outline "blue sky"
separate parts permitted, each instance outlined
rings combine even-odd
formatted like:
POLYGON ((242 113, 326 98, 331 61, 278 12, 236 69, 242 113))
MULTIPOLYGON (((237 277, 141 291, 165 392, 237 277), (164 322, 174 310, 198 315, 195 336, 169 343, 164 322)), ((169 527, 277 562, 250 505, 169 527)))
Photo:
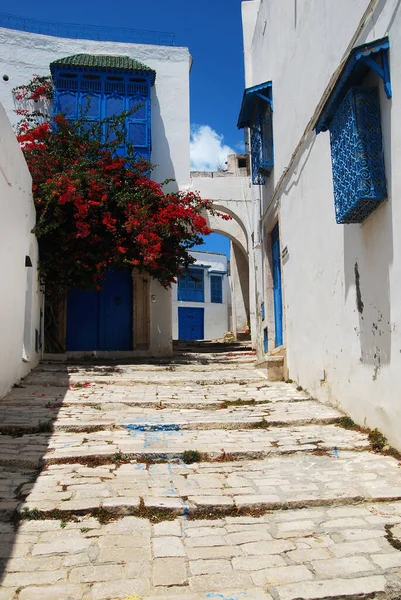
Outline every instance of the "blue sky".
MULTIPOLYGON (((194 60, 191 75, 191 124, 193 131, 191 150, 195 168, 216 168, 217 163, 223 164, 226 151, 241 151, 242 132, 237 130, 236 125, 244 84, 241 18, 241 0, 233 0, 156 0, 140 1, 136 0, 120 0, 116 2, 106 2, 102 0, 73 0, 63 3, 44 0, 37 2, 30 0, 1 0, 1 12, 40 20, 84 24, 166 31, 175 33, 175 45, 188 46, 194 60)), ((216 235, 207 242, 207 250, 225 251, 228 242, 224 239, 223 246, 218 240, 222 237, 216 235), (213 248, 208 247, 213 243, 213 248)))

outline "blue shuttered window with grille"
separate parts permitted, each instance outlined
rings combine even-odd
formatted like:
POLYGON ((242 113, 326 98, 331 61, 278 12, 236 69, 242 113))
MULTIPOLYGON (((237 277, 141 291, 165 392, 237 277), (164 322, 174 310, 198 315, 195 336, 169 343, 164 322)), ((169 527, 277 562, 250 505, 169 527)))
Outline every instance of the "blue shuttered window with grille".
POLYGON ((191 268, 189 269, 178 277, 177 297, 178 301, 199 302, 204 302, 204 273, 203 269, 191 268))
POLYGON ((361 223, 387 196, 382 144, 381 122, 379 101, 376 89, 356 88, 351 88, 336 113, 330 126, 330 133, 335 211, 337 223, 361 223))
POLYGON ((381 116, 378 89, 366 86, 366 76, 373 72, 382 79, 385 93, 389 99, 392 94, 388 59, 389 39, 385 38, 356 48, 352 51, 327 102, 323 108, 315 127, 317 133, 329 130, 330 136, 335 212, 337 224, 362 223, 387 196, 381 124, 381 116))
POLYGON ((272 98, 272 82, 265 82, 265 83, 245 89, 238 121, 238 128, 249 128, 250 132, 250 147, 252 171, 252 182, 255 184, 264 184, 274 165, 273 140, 273 128, 272 121, 273 117, 272 98))
MULTIPOLYGON (((54 105, 54 114, 61 112, 65 114, 67 119, 76 119, 82 116, 87 123, 88 127, 106 118, 118 115, 125 111, 132 111, 125 120, 124 127, 126 140, 134 145, 135 153, 138 159, 143 158, 149 161, 151 154, 151 106, 150 89, 154 81, 154 71, 132 71, 101 67, 96 68, 77 66, 66 62, 74 57, 67 57, 65 64, 52 63, 51 68, 55 86, 54 105)), ((123 156, 126 152, 126 144, 122 142, 117 151, 118 155, 123 156)), ((104 139, 108 139, 108 127, 104 124, 103 129, 104 139)))
POLYGON ((211 275, 210 277, 211 299, 211 303, 222 303, 223 299, 222 298, 222 276, 218 275, 211 275))

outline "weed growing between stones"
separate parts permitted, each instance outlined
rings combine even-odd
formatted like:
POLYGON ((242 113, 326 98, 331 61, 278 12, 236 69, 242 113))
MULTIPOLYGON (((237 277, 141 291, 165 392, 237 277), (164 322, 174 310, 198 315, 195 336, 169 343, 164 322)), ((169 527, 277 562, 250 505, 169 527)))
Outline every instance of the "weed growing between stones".
POLYGON ((140 518, 144 518, 148 520, 153 523, 158 523, 164 521, 171 521, 176 519, 177 514, 169 509, 158 508, 154 507, 146 507, 144 500, 141 496, 138 510, 135 514, 140 518))
POLYGON ((263 429, 267 430, 269 426, 269 423, 264 419, 262 419, 262 420, 254 422, 250 424, 250 429, 263 429))
POLYGON ((234 462, 234 460, 235 460, 233 455, 229 453, 226 453, 224 449, 221 450, 222 454, 213 459, 212 462, 234 462))
POLYGON ((0 435, 6 435, 14 437, 21 437, 24 435, 28 435, 42 433, 49 433, 53 432, 54 426, 52 421, 44 421, 35 426, 30 427, 14 426, 10 426, 0 427, 0 435))
POLYGON ((359 428, 353 420, 348 416, 344 416, 339 419, 338 424, 341 427, 348 430, 358 430, 359 428))
POLYGON ((393 457, 401 462, 401 453, 396 449, 390 446, 386 437, 377 429, 371 430, 368 428, 357 425, 350 417, 345 415, 338 420, 337 425, 346 429, 357 431, 367 434, 372 451, 393 457))
POLYGON ((372 448, 375 452, 382 452, 387 445, 387 439, 377 428, 372 431, 369 432, 368 437, 370 443, 372 448))
POLYGON ((252 406, 256 405, 256 401, 253 399, 247 400, 243 400, 239 398, 236 400, 229 401, 229 400, 224 401, 220 404, 220 408, 222 409, 226 409, 230 407, 252 405, 252 406))
POLYGON ((186 450, 188 451, 184 451, 182 458, 183 462, 187 464, 189 464, 201 462, 202 458, 202 457, 201 453, 195 450, 186 450))

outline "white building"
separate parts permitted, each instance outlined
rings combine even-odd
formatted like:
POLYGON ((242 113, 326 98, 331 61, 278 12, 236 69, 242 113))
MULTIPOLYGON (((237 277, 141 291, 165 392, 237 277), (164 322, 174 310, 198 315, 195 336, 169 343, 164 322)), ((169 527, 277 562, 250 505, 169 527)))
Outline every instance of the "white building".
POLYGON ((229 322, 230 290, 228 274, 228 260, 225 254, 195 251, 189 252, 196 260, 189 270, 180 276, 177 283, 172 286, 172 300, 173 340, 191 340, 214 339, 222 338, 229 329, 229 322))
POLYGON ((250 250, 258 270, 255 295, 258 312, 256 323, 256 346, 260 355, 275 352, 286 353, 289 377, 296 380, 318 399, 340 406, 358 423, 381 430, 395 447, 401 448, 401 407, 398 397, 401 379, 401 236, 397 234, 401 221, 401 172, 396 168, 401 158, 401 8, 398 0, 322 0, 317 1, 247 0, 242 3, 246 87, 239 117, 239 127, 249 129, 253 202, 258 218, 253 231, 254 244, 250 250))
POLYGON ((30 232, 35 225, 36 215, 32 195, 31 177, 23 155, 4 110, 0 103, 0 266, 1 284, 0 307, 0 397, 7 393, 11 387, 37 365, 42 352, 43 333, 41 316, 42 300, 37 270, 38 252, 36 237, 30 232))
MULTIPOLYGON (((26 28, 36 32, 52 30, 51 24, 15 19, 0 27, 0 43, 2 50, 0 58, 0 99, 11 122, 15 123, 18 119, 14 112, 15 99, 11 89, 29 82, 34 74, 41 76, 52 73, 55 84, 55 100, 57 108, 73 118, 86 96, 91 95, 89 118, 98 119, 118 113, 140 102, 141 108, 130 121, 129 130, 139 154, 148 158, 157 166, 151 176, 161 182, 168 178, 176 181, 169 186, 171 190, 188 189, 190 180, 189 74, 192 60, 187 48, 173 46, 169 36, 158 35, 148 43, 71 39, 93 35, 92 28, 75 30, 73 26, 64 26, 63 37, 19 30, 26 28)), ((61 334, 60 344, 72 355, 96 351, 98 357, 116 351, 121 355, 166 355, 172 353, 172 332, 171 311, 166 309, 166 305, 171 305, 171 290, 166 290, 156 281, 138 274, 127 272, 126 276, 112 277, 100 292, 84 293, 76 291, 69 295, 65 308, 66 325, 61 334), (113 315, 105 320, 99 312, 102 305, 113 315)), ((106 37, 119 39, 119 35, 130 36, 127 30, 115 31, 108 28, 106 37)))

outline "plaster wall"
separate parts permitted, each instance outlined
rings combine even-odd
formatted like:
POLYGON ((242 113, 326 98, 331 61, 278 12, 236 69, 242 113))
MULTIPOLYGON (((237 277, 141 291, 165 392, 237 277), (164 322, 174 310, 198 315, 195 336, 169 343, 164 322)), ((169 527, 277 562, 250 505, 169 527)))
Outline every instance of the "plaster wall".
POLYGON ((241 249, 236 243, 231 242, 230 248, 231 284, 232 312, 232 330, 234 334, 245 332, 249 323, 249 266, 247 257, 241 249))
MULTIPOLYGON (((205 302, 198 302, 178 301, 177 296, 178 288, 177 284, 172 286, 172 309, 173 331, 173 339, 175 340, 179 338, 178 315, 178 307, 185 307, 204 308, 204 339, 211 339, 222 338, 229 329, 229 318, 230 288, 227 274, 222 275, 222 303, 214 303, 210 302, 211 295, 210 278, 207 268, 204 268, 204 294, 205 302)), ((223 263, 225 274, 227 271, 227 258, 225 255, 209 253, 195 252, 190 253, 197 258, 197 262, 193 266, 195 267, 201 263, 207 264, 209 261, 223 263)), ((212 275, 217 275, 217 272, 213 272, 212 275)))
POLYGON ((401 450, 401 409, 397 394, 401 383, 401 237, 396 229, 401 221, 401 208, 398 201, 401 193, 401 174, 397 170, 401 149, 401 14, 400 0, 339 2, 322 1, 291 2, 292 13, 287 2, 272 0, 261 3, 252 48, 253 85, 269 79, 273 80, 275 165, 273 174, 262 192, 265 200, 264 211, 274 193, 273 202, 263 221, 268 233, 279 217, 282 249, 287 246, 288 256, 282 265, 287 354, 289 375, 320 400, 339 406, 360 424, 379 428, 394 446, 401 450), (371 82, 379 87, 388 195, 388 199, 363 224, 337 225, 335 221, 329 134, 324 132, 316 136, 311 126, 302 140, 302 135, 315 114, 330 81, 351 42, 353 46, 386 36, 390 38, 390 67, 393 95, 391 101, 385 97, 381 80, 372 77, 371 82), (370 5, 372 11, 360 28, 361 19, 370 5), (277 184, 287 167, 288 172, 277 188, 277 184), (267 28, 262 36, 262 23, 267 20, 267 28))
POLYGON ((189 149, 190 137, 189 112, 189 75, 191 58, 188 49, 183 47, 174 47, 60 38, 0 28, 0 43, 2 50, 0 57, 0 73, 8 75, 9 81, 0 80, 0 100, 12 122, 19 120, 14 113, 14 100, 11 92, 12 88, 30 81, 33 74, 42 75, 49 75, 49 64, 55 59, 79 53, 127 55, 148 65, 156 71, 156 81, 152 91, 152 149, 151 162, 157 166, 153 172, 153 177, 159 182, 171 177, 176 180, 178 187, 186 187, 189 183, 190 161, 189 149))
POLYGON ((172 315, 171 311, 172 299, 172 292, 171 288, 166 289, 156 280, 152 279, 150 285, 150 356, 167 356, 172 354, 172 315))
POLYGON ((0 397, 6 394, 13 384, 29 373, 38 363, 39 355, 35 350, 35 330, 40 331, 40 311, 41 297, 38 281, 37 266, 38 254, 36 238, 31 231, 35 224, 36 215, 31 192, 31 178, 25 160, 14 135, 11 125, 2 106, 0 105, 0 262, 1 285, 0 304, 0 397), (33 267, 25 267, 26 256, 30 257, 33 267), (23 351, 25 343, 25 361, 23 361, 23 351), (27 286, 29 278, 32 286, 27 286))

